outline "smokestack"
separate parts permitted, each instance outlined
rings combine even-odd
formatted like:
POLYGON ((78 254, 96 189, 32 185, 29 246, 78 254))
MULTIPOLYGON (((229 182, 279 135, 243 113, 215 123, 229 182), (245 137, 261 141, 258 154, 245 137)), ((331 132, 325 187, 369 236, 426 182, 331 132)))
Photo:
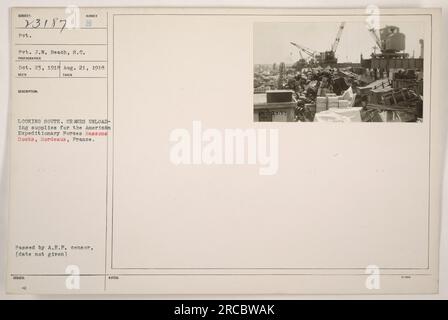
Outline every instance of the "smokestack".
POLYGON ((422 58, 423 60, 424 56, 424 40, 422 39, 419 40, 421 50, 420 54, 420 58, 422 58))

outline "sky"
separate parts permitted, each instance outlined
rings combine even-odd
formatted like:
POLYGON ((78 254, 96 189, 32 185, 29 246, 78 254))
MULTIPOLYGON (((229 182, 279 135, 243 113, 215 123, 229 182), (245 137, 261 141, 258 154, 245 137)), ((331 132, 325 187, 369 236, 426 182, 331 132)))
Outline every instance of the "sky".
MULTIPOLYGON (((330 50, 333 43, 336 37, 340 22, 306 22, 302 23, 292 22, 268 22, 264 23, 255 23, 254 28, 254 64, 269 64, 283 62, 287 64, 293 63, 300 58, 298 50, 290 44, 291 41, 320 52, 321 51, 330 50)), ((369 58, 375 44, 372 36, 368 31, 364 22, 347 22, 343 31, 339 45, 336 54, 339 62, 359 62, 361 52, 364 58, 369 58)), ((400 28, 400 32, 406 34, 406 47, 405 51, 412 57, 414 49, 416 58, 420 56, 420 47, 419 40, 424 38, 424 24, 421 22, 398 22, 396 23, 388 23, 388 25, 394 25, 400 28)), ((381 27, 386 26, 383 23, 381 27)))

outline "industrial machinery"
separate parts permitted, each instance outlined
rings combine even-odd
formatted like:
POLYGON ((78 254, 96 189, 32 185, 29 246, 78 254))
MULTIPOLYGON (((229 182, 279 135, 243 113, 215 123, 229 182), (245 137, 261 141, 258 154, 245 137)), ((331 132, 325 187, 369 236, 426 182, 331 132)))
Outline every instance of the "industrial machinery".
POLYGON ((330 51, 321 52, 319 57, 318 58, 319 63, 323 66, 332 65, 338 64, 337 63, 337 59, 335 55, 336 51, 338 47, 343 30, 345 26, 345 22, 342 22, 339 27, 336 38, 333 43, 330 51))
POLYGON ((306 59, 304 58, 301 50, 299 50, 300 59, 295 63, 293 67, 299 71, 308 66, 308 63, 306 59))
POLYGON ((374 28, 370 28, 369 31, 373 38, 377 46, 381 52, 377 54, 376 52, 371 55, 380 58, 407 58, 409 55, 403 52, 405 49, 405 34, 401 33, 399 28, 395 26, 386 26, 378 31, 374 28))
MULTIPOLYGON (((345 26, 345 22, 342 22, 339 27, 336 37, 329 51, 319 52, 310 49, 298 44, 291 42, 291 44, 299 49, 299 52, 304 52, 314 61, 319 65, 323 67, 328 66, 333 66, 337 64, 337 59, 335 55, 337 49, 340 42, 341 37, 343 30, 345 26)), ((308 62, 311 64, 311 61, 308 62)))
POLYGON ((314 66, 315 59, 314 58, 318 53, 310 49, 292 42, 289 43, 299 49, 299 52, 301 59, 294 64, 294 68, 298 69, 296 70, 301 70, 302 68, 310 66, 314 66), (302 52, 304 52, 307 56, 308 54, 308 60, 303 57, 302 52))

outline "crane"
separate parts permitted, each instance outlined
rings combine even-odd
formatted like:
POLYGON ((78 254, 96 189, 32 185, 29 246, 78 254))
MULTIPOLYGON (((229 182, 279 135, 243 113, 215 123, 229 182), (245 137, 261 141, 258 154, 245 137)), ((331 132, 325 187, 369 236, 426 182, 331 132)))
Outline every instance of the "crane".
POLYGON ((315 57, 318 53, 308 48, 301 45, 299 45, 293 42, 289 43, 299 49, 299 54, 301 59, 294 64, 295 68, 300 71, 302 69, 306 67, 311 67, 315 65, 315 57), (309 56, 308 60, 304 58, 302 52, 309 56))
POLYGON ((379 35, 378 34, 376 29, 374 28, 369 28, 368 30, 374 40, 375 43, 378 48, 382 51, 384 50, 383 45, 379 35))
POLYGON ((345 22, 342 22, 339 27, 336 37, 336 38, 331 48, 331 51, 336 52, 337 49, 340 41, 341 36, 345 26, 345 22))
POLYGON ((408 57, 408 54, 403 52, 405 48, 405 35, 399 32, 401 30, 395 26, 388 25, 383 28, 379 30, 372 27, 367 28, 380 52, 378 55, 374 50, 373 56, 379 57, 398 58, 404 58, 408 57))
MULTIPOLYGON (((293 68, 294 68, 299 71, 301 71, 301 70, 309 65, 308 61, 305 59, 301 49, 298 50, 300 57, 300 59, 296 62, 294 63, 293 68)), ((312 58, 309 59, 312 60, 312 58)))
POLYGON ((293 42, 290 42, 290 44, 298 48, 300 53, 302 50, 305 53, 311 58, 315 58, 313 57, 318 53, 308 48, 301 45, 299 45, 293 42))
POLYGON ((343 30, 344 30, 346 22, 341 22, 339 26, 337 34, 335 39, 329 51, 319 52, 313 50, 298 44, 291 42, 290 43, 301 51, 305 52, 313 61, 317 61, 318 64, 322 66, 335 65, 337 64, 337 60, 335 56, 335 53, 339 45, 343 30))

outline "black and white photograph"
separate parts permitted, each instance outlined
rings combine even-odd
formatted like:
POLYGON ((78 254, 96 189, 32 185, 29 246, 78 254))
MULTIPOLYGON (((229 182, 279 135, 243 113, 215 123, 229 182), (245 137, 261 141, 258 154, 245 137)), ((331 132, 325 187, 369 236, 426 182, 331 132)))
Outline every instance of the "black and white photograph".
POLYGON ((423 122, 424 27, 418 22, 406 21, 369 23, 365 21, 344 21, 343 16, 339 22, 264 22, 254 23, 254 96, 254 122, 423 122))

